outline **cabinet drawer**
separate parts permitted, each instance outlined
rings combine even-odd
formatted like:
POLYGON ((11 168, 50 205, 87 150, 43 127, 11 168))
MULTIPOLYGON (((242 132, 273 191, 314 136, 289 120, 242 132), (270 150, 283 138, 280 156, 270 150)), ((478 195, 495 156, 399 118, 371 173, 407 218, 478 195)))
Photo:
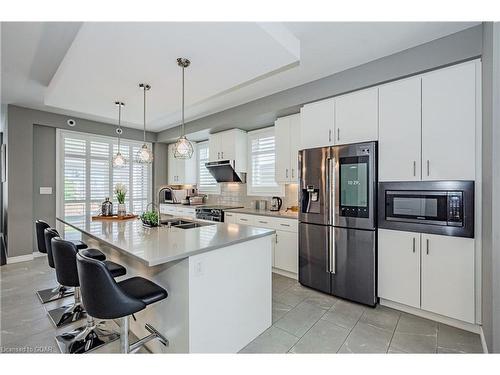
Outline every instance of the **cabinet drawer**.
POLYGON ((255 216, 253 215, 240 214, 236 214, 236 223, 246 225, 255 225, 255 216))
POLYGON ((262 217, 264 218, 258 220, 267 221, 268 223, 268 227, 273 229, 278 230, 297 233, 298 231, 298 221, 293 219, 285 219, 273 217, 262 217))

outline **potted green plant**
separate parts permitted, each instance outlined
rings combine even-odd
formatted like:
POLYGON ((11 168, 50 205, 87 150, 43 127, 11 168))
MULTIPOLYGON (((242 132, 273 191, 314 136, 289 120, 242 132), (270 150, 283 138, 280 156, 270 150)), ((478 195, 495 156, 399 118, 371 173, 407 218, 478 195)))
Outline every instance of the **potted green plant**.
POLYGON ((151 227, 155 227, 159 226, 160 222, 160 217, 159 212, 155 209, 154 205, 150 203, 148 206, 148 209, 151 204, 151 210, 147 209, 146 211, 142 213, 140 217, 142 222, 144 226, 151 227))
POLYGON ((126 210, 125 199, 127 191, 127 188, 125 184, 121 183, 116 183, 114 192, 118 201, 118 208, 117 213, 118 217, 122 217, 126 215, 126 210))

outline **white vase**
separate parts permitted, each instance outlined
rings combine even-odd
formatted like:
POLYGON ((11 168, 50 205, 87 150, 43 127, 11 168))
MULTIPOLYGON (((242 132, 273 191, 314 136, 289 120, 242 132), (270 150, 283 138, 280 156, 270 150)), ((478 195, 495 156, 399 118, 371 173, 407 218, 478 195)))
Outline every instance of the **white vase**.
POLYGON ((118 205, 118 209, 117 213, 118 217, 122 217, 126 215, 126 205, 123 203, 119 204, 118 205))

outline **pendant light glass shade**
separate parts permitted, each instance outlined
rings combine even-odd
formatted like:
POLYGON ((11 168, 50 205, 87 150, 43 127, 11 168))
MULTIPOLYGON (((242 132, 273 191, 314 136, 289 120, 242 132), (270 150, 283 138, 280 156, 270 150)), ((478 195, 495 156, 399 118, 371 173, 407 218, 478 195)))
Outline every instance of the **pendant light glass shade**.
POLYGON ((187 139, 185 135, 184 112, 185 108, 184 101, 185 97, 184 92, 185 87, 184 80, 184 73, 185 69, 190 65, 190 61, 185 58, 178 58, 177 63, 182 69, 182 128, 182 133, 180 137, 177 141, 174 147, 174 157, 178 159, 191 159, 194 153, 194 149, 192 143, 187 139))
POLYGON ((121 138, 121 133, 122 135, 123 131, 121 128, 121 109, 124 105, 124 103, 116 100, 115 105, 117 105, 119 109, 118 120, 118 129, 117 127, 116 132, 118 135, 118 147, 116 155, 114 156, 112 160, 112 164, 114 168, 122 168, 126 165, 126 161, 125 157, 121 154, 120 150, 121 138))
POLYGON ((143 138, 144 142, 142 146, 136 154, 136 162, 141 163, 147 164, 152 163, 153 159, 153 154, 146 142, 146 91, 150 90, 151 86, 142 82, 139 87, 143 89, 144 113, 144 123, 143 138))

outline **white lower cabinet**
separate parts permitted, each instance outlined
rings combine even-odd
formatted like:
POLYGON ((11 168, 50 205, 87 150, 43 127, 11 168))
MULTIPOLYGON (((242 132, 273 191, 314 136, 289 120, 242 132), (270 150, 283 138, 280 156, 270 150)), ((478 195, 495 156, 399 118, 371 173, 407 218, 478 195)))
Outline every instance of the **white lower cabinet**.
POLYGON ((422 309, 464 321, 474 323, 475 310, 474 299, 474 239, 426 234, 422 234, 422 282, 421 299, 422 309))
POLYGON ((474 260, 474 239, 419 233, 378 229, 378 294, 381 298, 470 323, 475 323, 474 260))
POLYGON ((379 229, 378 234, 378 291, 379 297, 410 306, 420 308, 420 234, 416 233, 379 229))
POLYGON ((161 214, 165 214, 174 216, 187 218, 194 219, 196 218, 196 209, 195 207, 183 206, 171 204, 160 204, 160 208, 159 210, 161 214))
POLYGON ((291 219, 285 219, 274 217, 255 215, 236 213, 232 213, 233 217, 226 221, 226 217, 224 222, 248 225, 276 230, 276 241, 273 250, 273 267, 297 275, 298 273, 298 221, 291 219))
POLYGON ((224 212, 224 222, 227 223, 236 223, 236 214, 227 212, 224 212))

